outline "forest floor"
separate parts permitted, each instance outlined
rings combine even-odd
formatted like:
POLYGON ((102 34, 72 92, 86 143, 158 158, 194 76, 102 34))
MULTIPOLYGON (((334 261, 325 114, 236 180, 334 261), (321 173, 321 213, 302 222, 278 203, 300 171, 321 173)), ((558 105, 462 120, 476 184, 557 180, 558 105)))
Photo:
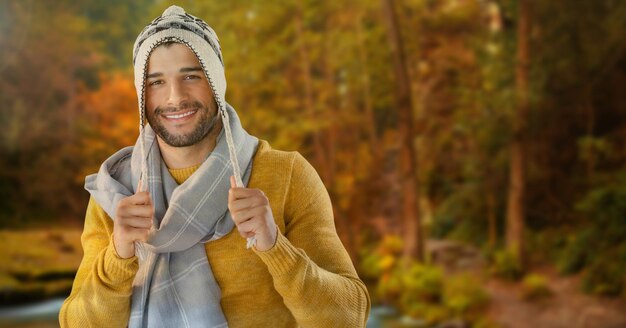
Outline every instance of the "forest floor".
POLYGON ((493 277, 489 273, 489 266, 479 250, 465 244, 449 240, 427 240, 427 250, 435 264, 444 268, 447 273, 451 275, 463 273, 471 273, 480 278, 490 299, 486 313, 490 321, 504 328, 525 328, 529 327, 538 328, 611 328, 626 327, 626 298, 609 298, 586 294, 581 291, 581 274, 565 276, 560 275, 553 266, 547 265, 531 267, 528 273, 540 275, 545 278, 550 295, 534 300, 528 300, 523 297, 524 289, 521 281, 514 282, 493 277))
POLYGON ((524 328, 528 327, 539 328, 611 328, 626 327, 626 301, 618 298, 606 298, 584 294, 580 289, 580 275, 562 277, 551 267, 542 267, 532 271, 547 278, 552 295, 538 301, 525 301, 522 296, 522 287, 520 282, 513 283, 495 279, 489 279, 485 287, 489 294, 491 299, 488 316, 505 328, 524 328))
MULTIPOLYGON (((583 328, 611 328, 626 327, 626 298, 606 298, 585 294, 580 289, 580 275, 560 276, 553 267, 548 266, 533 268, 531 272, 545 277, 552 295, 533 301, 527 301, 523 296, 522 282, 511 282, 494 278, 488 275, 488 266, 478 250, 462 244, 446 240, 440 241, 429 240, 427 244, 430 254, 435 257, 433 261, 454 273, 472 272, 483 277, 484 287, 490 298, 490 303, 485 312, 491 321, 504 328, 558 328, 562 327, 583 328)), ((46 299, 65 297, 70 290, 73 276, 82 256, 82 250, 80 244, 80 229, 55 229, 34 231, 0 231, 0 311, 3 307, 20 304, 27 305, 46 299)), ((50 319, 30 323, 24 322, 20 327, 46 327, 44 323, 56 324, 56 315, 52 315, 50 319)))

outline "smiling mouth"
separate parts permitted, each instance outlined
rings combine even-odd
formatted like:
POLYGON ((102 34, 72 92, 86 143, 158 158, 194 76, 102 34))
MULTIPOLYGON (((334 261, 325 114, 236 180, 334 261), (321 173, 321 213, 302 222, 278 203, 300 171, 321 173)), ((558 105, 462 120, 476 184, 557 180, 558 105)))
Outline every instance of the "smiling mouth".
POLYGON ((192 110, 190 111, 189 111, 177 114, 161 114, 164 116, 168 119, 178 119, 183 118, 194 114, 198 111, 196 110, 192 110))

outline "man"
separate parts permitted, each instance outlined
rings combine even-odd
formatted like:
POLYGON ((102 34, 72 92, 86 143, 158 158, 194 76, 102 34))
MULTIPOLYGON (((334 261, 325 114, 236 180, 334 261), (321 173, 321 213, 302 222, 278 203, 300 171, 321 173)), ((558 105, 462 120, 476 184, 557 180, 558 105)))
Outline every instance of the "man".
POLYGON ((313 167, 298 153, 273 150, 267 143, 249 135, 242 127, 235 111, 225 100, 226 83, 220 47, 214 31, 203 21, 188 14, 180 7, 172 6, 143 30, 134 46, 135 85, 138 93, 141 133, 135 146, 122 149, 105 161, 98 173, 87 177, 85 187, 91 193, 82 240, 84 255, 71 292, 60 312, 61 327, 297 327, 364 327, 370 307, 369 297, 335 231, 332 210, 328 194, 313 167))

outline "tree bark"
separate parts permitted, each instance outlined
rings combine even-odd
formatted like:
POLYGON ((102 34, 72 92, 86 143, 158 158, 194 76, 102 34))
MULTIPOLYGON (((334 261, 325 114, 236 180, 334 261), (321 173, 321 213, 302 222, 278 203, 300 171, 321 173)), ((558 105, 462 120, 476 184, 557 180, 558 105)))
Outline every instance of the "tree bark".
MULTIPOLYGON (((295 17, 295 28, 298 45, 299 58, 300 62, 300 68, 302 72, 302 79, 304 86, 304 95, 303 102, 304 110, 311 120, 320 117, 316 116, 314 102, 313 78, 311 72, 311 60, 309 56, 309 51, 306 45, 306 40, 304 32, 303 11, 302 4, 298 1, 297 11, 295 17)), ((315 162, 320 170, 322 179, 327 188, 330 186, 327 180, 329 173, 328 165, 323 144, 321 140, 321 132, 317 129, 312 132, 313 151, 315 158, 315 162)))
MULTIPOLYGON (((355 231, 361 231, 354 229, 345 210, 340 210, 339 202, 341 197, 352 197, 348 195, 339 195, 337 191, 336 181, 337 171, 336 159, 338 141, 342 144, 346 138, 342 132, 346 125, 340 120, 333 120, 323 132, 324 155, 326 172, 325 180, 334 203, 333 210, 334 216, 338 231, 354 265, 359 268, 360 262, 358 250, 360 249, 356 243, 358 237, 355 231)), ((323 55, 321 62, 324 77, 325 85, 328 90, 322 93, 319 101, 324 104, 325 108, 332 113, 341 112, 347 109, 342 104, 336 92, 330 90, 337 90, 337 83, 334 78, 336 69, 333 60, 332 44, 327 39, 323 41, 323 55)), ((325 34, 328 35, 333 32, 333 20, 327 19, 325 26, 325 34)))
POLYGON ((496 196, 493 190, 489 184, 489 189, 487 192, 487 207, 488 229, 488 244, 491 249, 495 248, 497 241, 497 225, 496 202, 496 196))
POLYGON ((404 240, 404 257, 413 258, 421 262, 424 258, 422 230, 420 217, 418 197, 418 188, 416 176, 416 152, 413 141, 414 136, 413 125, 412 101, 408 73, 402 39, 400 34, 398 20, 393 0, 381 0, 387 31, 387 35, 392 51, 396 81, 396 101, 399 113, 398 118, 399 131, 402 144, 400 158, 400 182, 402 189, 404 240))
MULTIPOLYGON (((358 56, 360 71, 360 89, 356 97, 360 97, 359 113, 363 118, 363 122, 359 126, 359 130, 363 131, 367 139, 371 157, 368 163, 368 173, 366 178, 356 182, 361 192, 351 200, 357 203, 351 205, 355 213, 361 215, 355 215, 353 221, 355 230, 359 231, 365 224, 363 216, 367 213, 366 219, 370 222, 375 218, 385 217, 383 206, 386 197, 389 197, 384 179, 384 163, 383 154, 385 150, 384 145, 378 135, 373 103, 370 75, 370 68, 371 63, 368 57, 364 27, 365 14, 362 10, 355 15, 353 23, 354 32, 356 36, 358 56)), ((363 238, 355 238, 355 246, 358 250, 362 248, 361 242, 363 238)), ((361 141, 356 138, 354 144, 356 149, 361 141)))
POLYGON ((510 171, 507 210, 506 245, 508 250, 519 260, 524 262, 525 252, 524 238, 525 216, 524 206, 526 171, 526 138, 529 107, 529 41, 530 15, 529 0, 519 0, 518 6, 517 51, 516 78, 516 90, 517 106, 513 123, 514 135, 511 146, 510 171))
POLYGON ((376 122, 374 114, 372 97, 371 94, 371 85, 368 68, 370 64, 368 58, 366 49, 365 38, 363 31, 363 13, 359 13, 355 23, 355 30, 357 38, 357 46, 359 57, 360 65, 363 69, 361 71, 361 76, 363 103, 363 113, 365 117, 365 131, 367 135, 372 155, 372 163, 375 165, 381 165, 382 159, 383 147, 379 140, 376 127, 376 122))

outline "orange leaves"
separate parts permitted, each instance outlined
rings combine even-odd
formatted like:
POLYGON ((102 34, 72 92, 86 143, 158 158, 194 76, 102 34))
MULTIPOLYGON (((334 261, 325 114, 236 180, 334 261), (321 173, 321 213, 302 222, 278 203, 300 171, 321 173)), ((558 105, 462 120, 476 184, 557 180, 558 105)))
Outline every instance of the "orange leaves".
POLYGON ((82 107, 88 119, 89 130, 93 129, 99 139, 102 139, 116 148, 123 146, 132 145, 138 135, 138 114, 136 94, 132 79, 124 76, 118 73, 111 76, 100 75, 100 89, 84 92, 79 98, 79 107, 82 107))
POLYGON ((82 113, 82 120, 79 124, 81 129, 84 133, 84 137, 81 142, 81 157, 85 158, 86 164, 79 175, 94 173, 103 160, 122 147, 133 145, 138 135, 139 117, 136 93, 132 78, 119 73, 109 75, 101 74, 99 88, 95 90, 82 89, 78 95, 77 106, 82 113))

